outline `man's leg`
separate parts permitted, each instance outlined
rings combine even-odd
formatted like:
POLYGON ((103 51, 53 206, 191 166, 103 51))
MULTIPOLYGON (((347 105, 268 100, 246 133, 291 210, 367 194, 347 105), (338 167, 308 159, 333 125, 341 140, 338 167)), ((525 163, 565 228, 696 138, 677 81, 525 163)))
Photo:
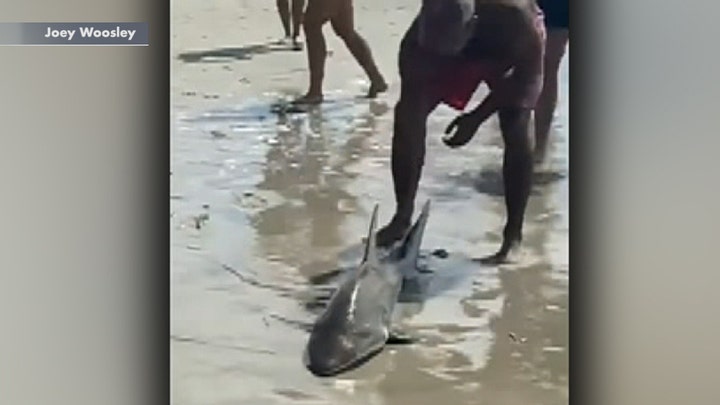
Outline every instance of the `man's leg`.
POLYGON ((333 15, 336 7, 335 0, 309 0, 307 9, 303 19, 303 26, 306 40, 308 61, 310 77, 310 82, 308 92, 302 97, 296 100, 295 103, 308 104, 318 104, 322 102, 323 98, 322 87, 327 50, 325 41, 322 30, 322 26, 329 20, 329 16, 333 15))
POLYGON ((295 50, 301 50, 300 45, 298 42, 298 38, 303 21, 304 14, 305 0, 292 0, 292 39, 295 50))
POLYGON ((290 11, 289 0, 276 0, 276 5, 284 30, 285 38, 290 38, 291 34, 290 15, 290 11))
POLYGON ((544 161, 547 150, 549 134, 558 98, 558 80, 560 64, 565 53, 566 46, 568 41, 568 29, 558 28, 549 28, 547 34, 545 54, 544 77, 543 89, 537 104, 535 111, 535 162, 539 164, 544 161))
POLYGON ((373 98, 379 93, 386 91, 388 87, 373 58, 371 50, 367 43, 358 33, 355 29, 354 22, 354 13, 352 0, 338 0, 342 3, 338 13, 331 18, 331 22, 334 32, 342 39, 349 50, 356 60, 364 70, 371 82, 368 97, 373 98))
POLYGON ((505 144, 503 166, 503 176, 506 212, 507 218, 503 233, 503 242, 499 251, 495 254, 482 260, 488 263, 504 263, 514 248, 518 247, 522 239, 524 216, 531 189, 532 173, 532 146, 529 129, 531 110, 523 108, 503 108, 498 112, 503 139, 505 144))

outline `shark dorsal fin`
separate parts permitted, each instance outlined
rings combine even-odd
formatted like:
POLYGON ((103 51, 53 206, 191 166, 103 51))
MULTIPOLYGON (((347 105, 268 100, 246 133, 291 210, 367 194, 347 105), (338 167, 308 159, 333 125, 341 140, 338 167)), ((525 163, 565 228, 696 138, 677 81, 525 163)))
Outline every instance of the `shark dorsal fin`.
POLYGON ((377 203, 374 207, 369 228, 368 237, 367 235, 365 250, 362 262, 364 263, 368 262, 373 263, 378 263, 378 257, 377 253, 375 229, 377 224, 377 219, 379 207, 377 203))
POLYGON ((415 264, 419 256, 423 236, 429 215, 430 204, 430 200, 427 200, 423 206, 420 214, 417 220, 404 237, 400 250, 403 260, 408 260, 415 264))

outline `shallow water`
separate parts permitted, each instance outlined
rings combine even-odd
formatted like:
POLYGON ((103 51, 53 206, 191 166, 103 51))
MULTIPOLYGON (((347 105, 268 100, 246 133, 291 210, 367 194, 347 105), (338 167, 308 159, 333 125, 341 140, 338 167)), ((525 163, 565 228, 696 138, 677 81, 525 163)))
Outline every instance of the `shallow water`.
MULTIPOLYGON (((428 252, 441 247, 451 253, 448 259, 433 258, 428 265, 436 272, 435 294, 424 302, 400 305, 402 330, 420 339, 416 344, 390 348, 359 369, 335 379, 316 379, 305 370, 300 359, 308 335, 301 325, 312 322, 317 312, 309 304, 319 289, 310 282, 313 277, 354 263, 374 204, 379 203, 381 224, 392 215, 393 199, 389 163, 393 105, 397 97, 397 83, 378 101, 357 100, 363 89, 360 72, 327 30, 329 42, 336 55, 328 61, 327 103, 309 114, 272 114, 270 106, 290 90, 298 92, 305 86, 304 53, 270 52, 228 62, 194 63, 173 59, 171 214, 171 346, 172 400, 174 404, 355 404, 445 403, 464 404, 559 404, 568 403, 568 213, 567 58, 563 68, 563 93, 556 126, 551 172, 542 178, 529 202, 526 256, 520 264, 503 267, 482 267, 469 259, 493 252, 499 245, 504 209, 501 195, 499 138, 496 121, 487 122, 470 146, 453 152, 440 143, 440 135, 454 113, 440 107, 430 119, 427 158, 417 204, 431 197, 433 204, 422 248, 428 252), (232 74, 252 82, 246 88, 239 84, 223 93, 215 91, 232 74)), ((196 12, 189 6, 174 6, 174 32, 184 32, 213 15, 222 21, 239 12, 220 2, 196 12)), ((386 34, 396 39, 412 13, 399 8, 386 34)), ((179 33, 174 45, 178 52, 221 47, 188 45, 179 33)), ((274 18, 272 8, 255 10, 245 2, 238 8, 274 18)), ((392 65, 392 49, 377 52, 387 67, 392 65)), ((358 21, 370 10, 358 10, 358 21)))

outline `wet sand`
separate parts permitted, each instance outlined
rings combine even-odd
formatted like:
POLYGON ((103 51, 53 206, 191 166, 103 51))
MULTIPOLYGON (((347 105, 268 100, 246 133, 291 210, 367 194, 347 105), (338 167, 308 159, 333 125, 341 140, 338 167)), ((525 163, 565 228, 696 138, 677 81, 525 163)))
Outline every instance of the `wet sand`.
POLYGON ((368 87, 362 72, 328 26, 325 35, 333 55, 327 60, 326 104, 307 114, 273 114, 270 106, 279 99, 303 92, 307 83, 306 54, 272 44, 282 33, 274 2, 172 0, 171 259, 171 387, 173 405, 278 404, 490 404, 494 405, 563 404, 568 403, 568 213, 567 58, 563 66, 563 86, 550 167, 539 179, 528 207, 525 256, 519 264, 486 268, 469 260, 493 252, 499 245, 504 210, 500 177, 501 148, 496 120, 485 124, 473 142, 462 150, 450 151, 439 139, 454 112, 442 106, 430 118, 426 164, 417 205, 431 197, 433 204, 423 250, 447 249, 449 259, 431 259, 428 265, 438 276, 438 293, 422 304, 400 306, 402 331, 421 339, 417 344, 388 349, 362 368, 335 379, 316 379, 305 370, 300 359, 308 335, 300 325, 314 320, 311 278, 355 261, 374 204, 379 203, 382 224, 392 216, 393 200, 390 167, 392 108, 398 96, 397 53, 400 37, 416 12, 418 2, 369 0, 356 6, 356 21, 391 84, 390 92, 373 101, 357 99, 368 87))

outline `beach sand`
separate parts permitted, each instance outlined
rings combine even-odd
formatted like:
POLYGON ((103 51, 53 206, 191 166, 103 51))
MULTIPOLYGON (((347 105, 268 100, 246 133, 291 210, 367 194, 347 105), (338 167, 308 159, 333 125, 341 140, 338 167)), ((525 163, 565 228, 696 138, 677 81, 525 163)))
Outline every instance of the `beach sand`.
POLYGON ((398 96, 397 54, 400 38, 419 7, 419 2, 368 0, 356 4, 356 26, 369 43, 383 73, 391 84, 390 91, 373 101, 359 99, 369 86, 359 66, 328 26, 325 31, 331 55, 327 62, 325 88, 327 103, 307 114, 274 115, 271 104, 307 90, 307 54, 273 44, 283 33, 273 1, 172 1, 171 77, 171 396, 174 405, 305 404, 436 404, 547 405, 568 403, 568 119, 567 56, 563 66, 562 91, 549 169, 538 178, 527 212, 525 255, 519 264, 485 268, 469 259, 492 253, 499 246, 504 213, 500 172, 502 151, 496 119, 485 124, 470 145, 451 151, 440 142, 444 128, 456 113, 442 106, 430 117, 427 156, 416 206, 432 198, 432 209, 422 248, 426 251, 442 248, 450 252, 450 258, 430 260, 444 287, 421 306, 401 306, 403 331, 420 339, 416 344, 389 348, 363 367, 334 379, 317 379, 304 369, 301 356, 308 334, 299 324, 312 322, 317 313, 307 309, 312 290, 309 278, 357 261, 374 204, 380 203, 380 223, 387 223, 394 209, 390 168, 392 108, 398 96))

